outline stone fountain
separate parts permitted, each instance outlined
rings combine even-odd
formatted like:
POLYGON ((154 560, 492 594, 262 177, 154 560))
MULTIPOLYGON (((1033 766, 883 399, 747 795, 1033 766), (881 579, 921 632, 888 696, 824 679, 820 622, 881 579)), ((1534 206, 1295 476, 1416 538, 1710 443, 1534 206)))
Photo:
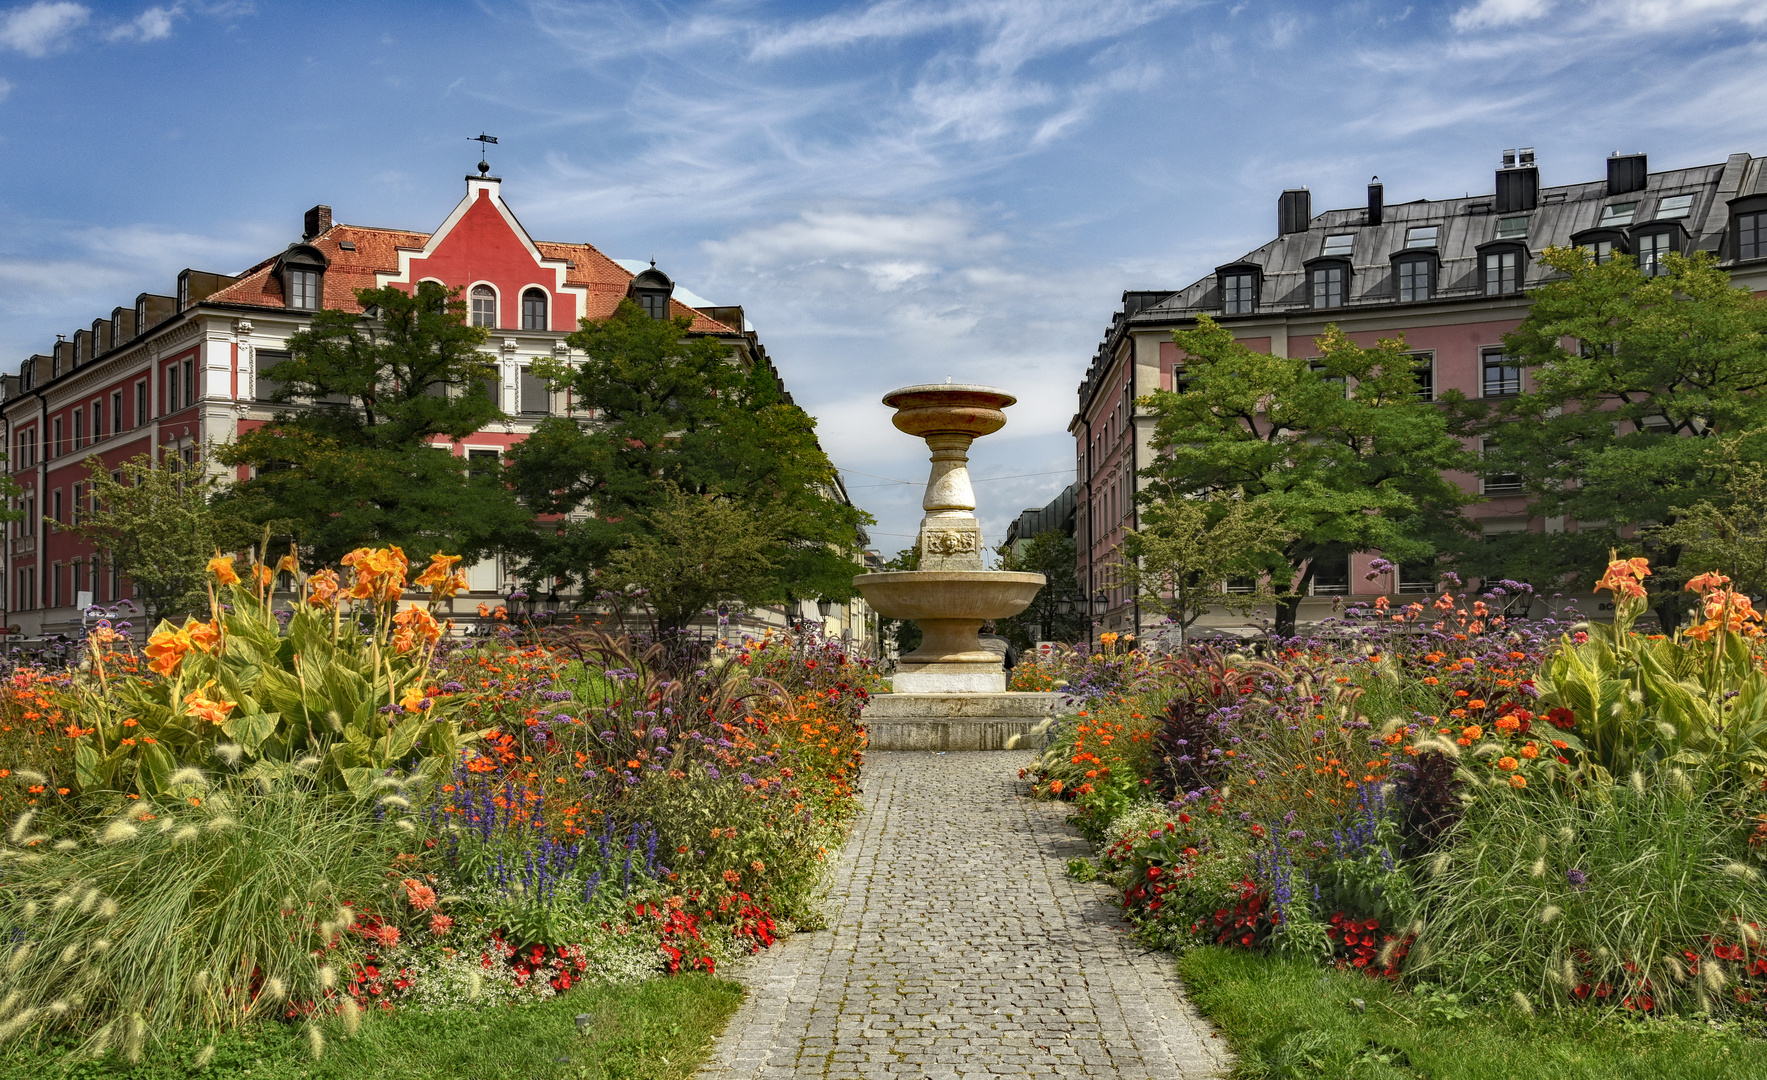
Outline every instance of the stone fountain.
POLYGON ((967 468, 967 452, 974 439, 999 430, 1005 423, 1004 409, 1017 398, 993 387, 947 383, 906 387, 884 396, 883 403, 895 409, 894 426, 924 439, 932 453, 919 536, 920 570, 860 574, 853 582, 872 607, 889 618, 914 620, 922 629, 922 645, 899 659, 890 694, 874 696, 865 713, 872 748, 883 750, 979 750, 1029 747, 1037 725, 1059 711, 1060 696, 1052 693, 1009 693, 1001 656, 980 647, 979 631, 984 622, 1016 615, 1026 609, 1046 579, 1040 574, 984 570, 982 538, 967 468))

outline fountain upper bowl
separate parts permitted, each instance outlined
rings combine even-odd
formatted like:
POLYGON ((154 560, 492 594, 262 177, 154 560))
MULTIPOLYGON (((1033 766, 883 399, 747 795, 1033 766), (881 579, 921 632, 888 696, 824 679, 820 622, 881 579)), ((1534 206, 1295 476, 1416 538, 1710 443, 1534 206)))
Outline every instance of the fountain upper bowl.
POLYGON ((1047 581, 1043 574, 999 571, 890 571, 855 576, 854 583, 872 607, 888 618, 916 620, 929 619, 1002 619, 1023 612, 1047 581))
POLYGON ((884 404, 897 410, 893 422, 898 429, 919 437, 942 434, 961 434, 978 437, 997 431, 1006 423, 1004 408, 1015 403, 1016 397, 1000 389, 976 384, 946 384, 915 385, 892 391, 882 399, 884 404))

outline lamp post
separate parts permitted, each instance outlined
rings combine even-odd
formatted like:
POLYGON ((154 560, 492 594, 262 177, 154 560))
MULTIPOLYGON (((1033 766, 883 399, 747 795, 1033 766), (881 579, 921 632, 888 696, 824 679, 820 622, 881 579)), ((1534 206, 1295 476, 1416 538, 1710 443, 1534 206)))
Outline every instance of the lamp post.
POLYGON ((1092 629, 1097 627, 1109 608, 1109 599, 1108 594, 1105 590, 1101 589, 1094 594, 1090 606, 1090 611, 1089 646, 1092 641, 1092 629))

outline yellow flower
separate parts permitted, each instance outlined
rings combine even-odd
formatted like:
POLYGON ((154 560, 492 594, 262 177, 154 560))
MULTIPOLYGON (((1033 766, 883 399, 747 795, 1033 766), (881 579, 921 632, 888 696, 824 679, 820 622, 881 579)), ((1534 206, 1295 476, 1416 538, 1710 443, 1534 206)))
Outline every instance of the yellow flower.
POLYGON ((234 556, 228 555, 218 555, 209 561, 207 569, 222 585, 236 585, 240 583, 240 579, 233 567, 234 556))

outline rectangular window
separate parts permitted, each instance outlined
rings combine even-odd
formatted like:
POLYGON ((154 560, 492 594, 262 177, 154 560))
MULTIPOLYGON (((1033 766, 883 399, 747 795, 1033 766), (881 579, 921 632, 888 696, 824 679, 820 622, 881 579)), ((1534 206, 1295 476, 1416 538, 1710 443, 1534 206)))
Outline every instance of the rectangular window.
POLYGON ((1523 238, 1528 234, 1529 216, 1523 215, 1503 218, 1498 221, 1497 235, 1498 239, 1516 239, 1523 238))
POLYGON ((306 310, 317 310, 320 305, 319 298, 320 273, 315 270, 290 268, 285 269, 284 274, 288 289, 288 306, 295 309, 306 310))
POLYGON ((52 607, 60 608, 63 603, 63 568, 61 564, 55 564, 51 566, 52 574, 52 607))
POLYGON ((1399 572, 1399 592, 1407 594, 1426 594, 1435 592, 1435 566, 1433 561, 1400 565, 1399 572))
POLYGON ((1483 257, 1483 266, 1486 295, 1505 295, 1519 291, 1519 253, 1512 250, 1486 253, 1483 257))
POLYGON ((1664 198, 1659 201, 1655 218, 1659 220, 1666 220, 1684 218, 1690 214, 1694 196, 1690 194, 1683 194, 1664 198))
POLYGON ((273 401, 278 393, 282 391, 285 384, 269 377, 266 372, 291 358, 291 354, 284 351, 259 349, 255 355, 256 366, 254 392, 254 398, 259 401, 273 401))
POLYGON ((1345 299, 1345 270, 1341 265, 1315 267, 1312 272, 1312 300, 1314 308, 1333 308, 1343 306, 1345 299))
POLYGON ((1438 239, 1439 226, 1433 225, 1413 227, 1407 230, 1406 249, 1423 248, 1432 248, 1437 245, 1438 239))
POLYGON ((1354 234, 1338 234, 1327 236, 1324 240, 1321 254, 1325 256, 1349 256, 1353 248, 1354 234))
POLYGON ((1669 233, 1651 233, 1636 237, 1636 260, 1639 271, 1646 277, 1663 276, 1669 271, 1663 260, 1663 256, 1672 250, 1671 237, 1669 233))
POLYGON ((1223 276, 1223 314, 1251 314, 1255 308, 1255 275, 1248 273, 1234 273, 1223 276))
POLYGON ((1630 202, 1611 204, 1604 207, 1599 223, 1603 227, 1631 225, 1638 203, 1630 202))
POLYGON ((113 392, 111 396, 111 415, 110 419, 112 434, 119 433, 125 429, 124 416, 124 396, 121 390, 113 392))
POLYGON ((495 474, 498 462, 500 458, 500 452, 494 449, 468 449, 467 456, 469 465, 468 474, 475 478, 487 477, 495 474))
POLYGON ((198 388, 196 384, 194 360, 186 360, 183 364, 183 372, 184 392, 183 405, 188 406, 194 404, 198 396, 198 388))
POLYGON ((471 295, 471 321, 473 326, 492 328, 496 327, 496 294, 487 286, 476 286, 471 295))
POLYGON ((1591 246, 1596 264, 1603 264, 1612 260, 1615 253, 1615 245, 1613 240, 1609 239, 1595 241, 1591 246))
POLYGON ((57 487, 52 493, 51 502, 51 519, 58 523, 65 523, 63 517, 63 490, 57 487))
POLYGON ((103 401, 101 399, 93 402, 91 406, 92 416, 92 438, 94 442, 101 440, 105 434, 103 424, 104 418, 103 401))
POLYGON ((1738 215, 1735 223, 1737 238, 1737 258, 1743 260, 1767 257, 1767 211, 1738 215))
POLYGON ((1414 362, 1413 372, 1417 383, 1417 397, 1423 401, 1432 401, 1434 397, 1434 355, 1429 353, 1411 354, 1414 362))
POLYGON ((1482 397, 1514 396, 1521 392, 1521 368, 1515 359, 1500 351, 1486 351, 1482 356, 1482 397))
POLYGON ((1413 258, 1398 262, 1398 294, 1401 302, 1428 300, 1432 294, 1432 264, 1427 258, 1413 258))
POLYGON ((145 424, 148 419, 148 399, 149 393, 147 380, 143 380, 136 383, 135 411, 133 419, 135 427, 145 424))
MULTIPOLYGON (((1522 478, 1519 474, 1505 472, 1501 473, 1489 473, 1484 477, 1482 487, 1483 493, 1490 496, 1519 494, 1523 492, 1522 478)), ((1481 457, 1489 456, 1489 450, 1481 444, 1481 457)))
POLYGON ((84 496, 84 484, 76 483, 72 485, 68 525, 79 525, 80 518, 84 496))
POLYGON ((167 367, 164 372, 165 400, 161 415, 167 415, 178 411, 179 391, 179 367, 175 364, 167 367))
POLYGON ((1348 558, 1315 559, 1313 566, 1312 595, 1345 595, 1349 592, 1350 578, 1350 567, 1348 558))
POLYGON ((530 367, 524 366, 520 368, 519 405, 521 413, 528 416, 542 416, 550 414, 550 391, 546 381, 533 373, 530 367))
POLYGON ((526 330, 547 330, 547 297, 536 290, 530 290, 522 294, 522 327, 526 330))
POLYGON ((77 408, 71 412, 72 426, 72 446, 76 451, 84 445, 84 425, 85 413, 83 409, 77 408))
POLYGON ((55 417, 52 422, 52 441, 49 454, 50 458, 58 457, 63 452, 63 421, 61 417, 55 417))

